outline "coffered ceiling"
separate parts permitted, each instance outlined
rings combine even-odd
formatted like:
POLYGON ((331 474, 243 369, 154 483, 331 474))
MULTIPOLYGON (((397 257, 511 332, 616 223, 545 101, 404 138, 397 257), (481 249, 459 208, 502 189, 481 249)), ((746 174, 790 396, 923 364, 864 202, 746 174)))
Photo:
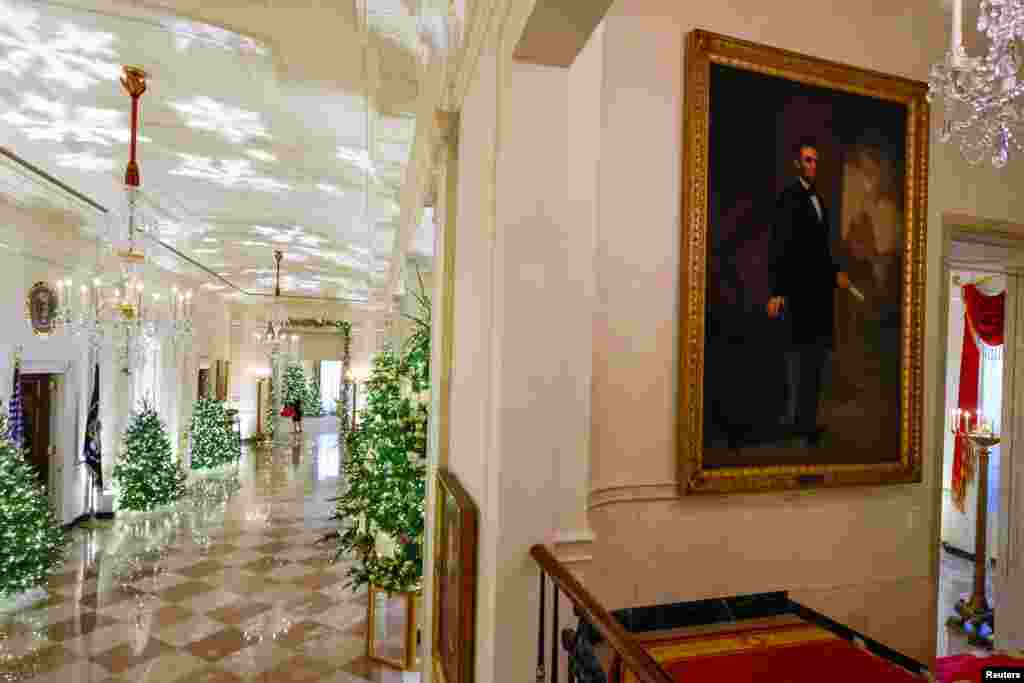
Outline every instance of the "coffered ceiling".
MULTIPOLYGON (((224 279, 210 277, 206 288, 239 297, 238 289, 256 293, 273 292, 273 250, 283 250, 282 289, 286 294, 365 301, 384 283, 398 230, 398 198, 412 147, 419 76, 431 52, 444 48, 444 1, 435 9, 429 0, 346 0, 300 3, 176 1, 159 6, 121 0, 46 2, 0 0, 0 145, 116 212, 125 210, 122 182, 127 153, 130 101, 117 82, 122 64, 138 66, 149 72, 149 90, 142 96, 139 155, 147 225, 162 242, 224 279)), ((8 182, 0 190, 16 202, 19 184, 8 182)), ((168 251, 161 261, 175 267, 168 251)))

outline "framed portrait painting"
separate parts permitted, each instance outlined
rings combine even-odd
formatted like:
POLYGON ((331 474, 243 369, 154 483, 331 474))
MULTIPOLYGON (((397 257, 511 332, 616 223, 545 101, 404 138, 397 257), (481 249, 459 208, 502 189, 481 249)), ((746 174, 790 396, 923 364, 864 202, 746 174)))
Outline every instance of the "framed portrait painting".
POLYGON ((923 304, 928 132, 927 84, 843 65, 698 30, 689 34, 686 49, 682 215, 679 458, 683 493, 727 493, 828 486, 921 482, 923 304))
POLYGON ((29 291, 26 298, 26 317, 34 334, 45 339, 56 331, 58 299, 57 294, 53 288, 46 282, 36 282, 29 291))
POLYGON ((434 556, 434 608, 433 651, 435 680, 444 683, 472 683, 474 661, 478 510, 476 504, 452 473, 442 467, 437 476, 434 556))

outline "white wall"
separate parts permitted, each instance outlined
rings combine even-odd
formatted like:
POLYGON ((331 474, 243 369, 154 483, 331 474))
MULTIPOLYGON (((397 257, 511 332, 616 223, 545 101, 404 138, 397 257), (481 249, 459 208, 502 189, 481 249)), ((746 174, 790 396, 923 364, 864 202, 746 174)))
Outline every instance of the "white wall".
POLYGON ((533 544, 586 538, 585 500, 590 388, 594 223, 599 118, 569 98, 590 96, 600 80, 600 54, 592 55, 585 72, 512 63, 510 56, 522 17, 515 17, 506 27, 496 56, 483 55, 461 111, 459 179, 455 226, 454 319, 449 466, 480 507, 476 679, 506 682, 533 675, 538 598, 536 565, 527 553, 533 544), (586 120, 586 127, 575 127, 577 115, 586 120))
MULTIPOLYGON (((946 49, 948 20, 940 3, 758 2, 678 3, 667 0, 617 0, 603 23, 596 146, 600 173, 591 200, 598 213, 593 295, 564 278, 576 260, 565 249, 586 250, 585 157, 595 151, 577 144, 593 121, 578 104, 593 93, 584 88, 566 102, 560 89, 573 82, 546 69, 510 63, 507 52, 521 28, 518 3, 505 23, 496 53, 484 52, 461 110, 450 466, 481 506, 477 677, 494 682, 531 676, 537 595, 535 569, 526 554, 529 543, 546 540, 572 512, 565 503, 579 490, 562 486, 574 475, 572 447, 589 439, 591 505, 589 521, 597 537, 586 574, 588 587, 611 609, 777 589, 929 665, 934 657, 938 619, 936 602, 942 473, 934 402, 925 402, 924 481, 918 485, 680 499, 676 493, 680 234, 684 40, 688 30, 700 28, 921 81, 946 49), (569 387, 584 384, 588 370, 574 364, 572 354, 589 352, 576 336, 581 324, 592 334, 590 433, 580 433, 573 418, 587 407, 569 387), (527 332, 546 337, 544 348, 535 347, 527 332)), ((1024 214, 1024 196, 1016 192, 1024 165, 1020 159, 1003 172, 966 166, 957 152, 932 141, 928 182, 925 395, 934 395, 940 379, 937 366, 945 321, 938 321, 942 215, 954 213, 1018 222, 1024 214)))
MULTIPOLYGON (((591 523, 597 535, 592 586, 607 606, 622 607, 772 590, 790 590, 791 596, 927 664, 934 657, 937 620, 935 603, 941 479, 933 401, 925 402, 924 483, 919 485, 740 496, 675 498, 679 297, 680 183, 684 38, 689 29, 700 28, 922 81, 946 47, 946 22, 941 3, 826 2, 810 3, 727 0, 715 3, 677 3, 664 0, 618 0, 605 20, 605 64, 598 256, 598 315, 608 322, 595 339, 591 489, 619 490, 624 500, 592 510, 591 523)), ((934 395, 939 380, 935 360, 945 337, 938 316, 941 215, 952 212, 1011 220, 1024 216, 1024 196, 1016 191, 1024 166, 1019 159, 1007 170, 969 169, 954 150, 932 142, 929 182, 926 307, 925 396, 934 395)))
POLYGON ((64 385, 64 400, 57 413, 71 419, 51 432, 51 440, 58 450, 55 458, 51 459, 51 468, 60 468, 61 477, 51 476, 51 482, 60 482, 61 491, 55 493, 61 501, 62 523, 68 523, 83 512, 86 474, 82 468, 75 466, 83 447, 85 422, 88 409, 88 355, 66 338, 53 337, 45 339, 35 337, 26 319, 25 301, 28 291, 35 282, 70 276, 70 271, 33 259, 27 259, 7 249, 0 249, 0 318, 4 323, 0 328, 0 393, 6 405, 11 396, 13 385, 13 354, 16 346, 23 345, 23 363, 68 368, 60 380, 64 385))
MULTIPOLYGON (((94 244, 83 240, 68 216, 57 213, 29 212, 0 202, 0 321, 0 393, 5 399, 10 397, 12 374, 11 361, 14 348, 21 344, 26 365, 67 368, 60 379, 63 413, 53 436, 59 451, 53 467, 62 467, 61 516, 67 524, 85 511, 86 472, 75 464, 81 457, 92 377, 89 355, 79 341, 60 335, 47 339, 35 338, 25 317, 25 296, 34 283, 72 277, 78 286, 96 266, 97 251, 94 244)), ((169 431, 176 456, 189 427, 189 421, 198 386, 197 375, 199 360, 223 349, 227 336, 226 308, 220 298, 199 293, 195 299, 195 332, 193 342, 176 350, 167 348, 162 355, 162 396, 156 397, 155 406, 169 431)), ((101 449, 105 489, 112 489, 112 472, 131 410, 129 381, 108 352, 100 355, 101 449)), ((151 274, 163 283, 196 289, 196 285, 154 269, 151 274)), ((111 510, 109 496, 98 502, 98 510, 111 510)), ((115 263, 103 262, 104 269, 117 267, 115 263)))
MULTIPOLYGON (((230 311, 230 339, 227 345, 231 362, 231 377, 228 398, 238 406, 243 440, 255 436, 257 424, 257 386, 259 378, 271 376, 269 352, 255 340, 255 335, 265 330, 267 310, 263 305, 233 305, 230 311)), ((338 303, 320 304, 289 302, 287 308, 289 317, 299 319, 323 317, 330 320, 347 320, 353 323, 351 350, 353 369, 369 368, 372 349, 367 343, 367 320, 373 326, 379 315, 338 303)), ((343 351, 342 335, 337 332, 300 329, 295 332, 299 337, 299 356, 304 361, 341 360, 343 351)))

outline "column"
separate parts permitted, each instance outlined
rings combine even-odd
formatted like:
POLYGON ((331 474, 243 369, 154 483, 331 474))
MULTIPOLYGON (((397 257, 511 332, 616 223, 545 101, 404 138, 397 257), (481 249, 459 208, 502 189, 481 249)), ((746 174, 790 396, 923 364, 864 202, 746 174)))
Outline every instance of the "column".
POLYGON ((570 70, 512 63, 505 46, 498 52, 506 57, 481 56, 478 75, 462 109, 455 268, 453 362, 449 464, 481 508, 480 529, 476 679, 502 683, 534 676, 538 606, 538 568, 528 554, 531 545, 544 542, 555 547, 589 543, 585 509, 590 418, 589 409, 593 300, 593 185, 570 174, 579 172, 596 179, 592 156, 584 160, 584 143, 596 131, 578 132, 572 115, 570 70))
POLYGON ((1021 462, 1024 446, 1018 436, 1024 426, 1024 350, 1024 299, 1021 288, 1024 278, 1019 275, 1008 275, 1007 287, 1004 359, 1002 443, 1000 447, 1000 472, 997 553, 997 564, 994 571, 993 583, 996 595, 995 644, 999 650, 1012 650, 1024 648, 1024 467, 1021 462))

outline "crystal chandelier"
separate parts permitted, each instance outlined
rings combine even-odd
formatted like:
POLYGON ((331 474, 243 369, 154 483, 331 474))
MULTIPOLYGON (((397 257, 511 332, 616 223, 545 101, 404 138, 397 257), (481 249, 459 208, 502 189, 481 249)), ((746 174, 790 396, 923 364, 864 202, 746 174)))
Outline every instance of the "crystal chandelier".
POLYGON ((112 241, 113 250, 120 262, 120 270, 112 277, 96 277, 90 283, 80 285, 77 303, 73 293, 73 282, 69 279, 58 281, 56 321, 58 326, 87 341, 92 349, 111 348, 120 356, 126 372, 141 365, 153 342, 166 340, 174 344, 186 344, 192 339, 192 291, 180 291, 174 286, 165 302, 159 292, 153 292, 149 301, 145 297, 144 268, 146 259, 136 235, 143 233, 138 198, 140 180, 136 152, 138 121, 138 100, 146 89, 146 74, 142 69, 126 66, 120 81, 132 100, 130 156, 125 175, 126 207, 123 230, 112 241))
POLYGON ((943 143, 956 141, 967 163, 979 164, 987 159, 996 169, 1007 165, 1011 149, 1023 153, 1024 119, 1024 84, 1017 79, 1024 57, 1024 0, 980 0, 977 29, 989 39, 987 55, 970 58, 962 46, 963 0, 954 0, 951 47, 944 60, 932 66, 929 81, 928 102, 943 100, 943 117, 938 137, 943 143))
POLYGON ((283 254, 280 250, 275 250, 274 255, 276 272, 275 277, 275 289, 273 303, 270 307, 265 330, 256 335, 258 341, 269 348, 284 344, 288 339, 285 330, 288 324, 288 318, 284 307, 280 300, 280 267, 283 254))

